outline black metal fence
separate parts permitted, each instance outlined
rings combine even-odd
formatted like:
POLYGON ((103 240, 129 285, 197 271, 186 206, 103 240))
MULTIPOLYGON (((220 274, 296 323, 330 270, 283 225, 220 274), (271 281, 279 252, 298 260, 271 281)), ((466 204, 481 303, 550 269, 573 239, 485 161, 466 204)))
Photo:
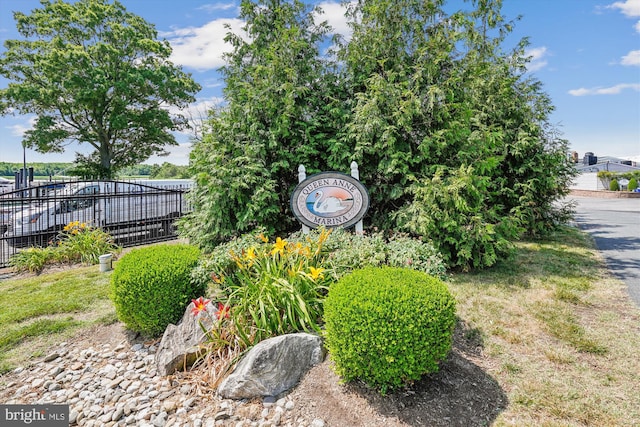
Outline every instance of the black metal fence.
POLYGON ((110 234, 120 246, 134 246, 177 238, 175 221, 190 210, 185 196, 191 185, 191 181, 182 180, 142 181, 86 181, 52 182, 6 193, 0 195, 0 268, 8 266, 9 257, 27 247, 43 247, 49 245, 66 225, 75 222, 101 228, 110 234))

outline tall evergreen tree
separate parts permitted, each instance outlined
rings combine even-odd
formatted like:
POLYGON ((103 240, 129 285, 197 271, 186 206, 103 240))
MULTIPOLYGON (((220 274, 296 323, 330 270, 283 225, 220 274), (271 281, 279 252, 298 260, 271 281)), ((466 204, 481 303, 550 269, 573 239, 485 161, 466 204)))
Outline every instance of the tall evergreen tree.
POLYGON ((229 33, 226 39, 234 48, 226 57, 227 63, 221 70, 224 76, 226 107, 212 112, 208 124, 211 128, 203 140, 196 143, 191 156, 191 166, 196 175, 197 185, 192 194, 195 211, 184 224, 184 231, 192 240, 206 247, 259 225, 273 231, 291 229, 295 224, 289 206, 289 194, 297 183, 297 167, 302 162, 312 171, 326 168, 326 153, 334 137, 329 124, 333 113, 331 96, 335 75, 326 72, 328 64, 320 58, 319 45, 326 39, 329 29, 325 23, 315 24, 313 10, 300 1, 264 0, 253 1, 242 0, 240 18, 245 21, 245 36, 229 33))

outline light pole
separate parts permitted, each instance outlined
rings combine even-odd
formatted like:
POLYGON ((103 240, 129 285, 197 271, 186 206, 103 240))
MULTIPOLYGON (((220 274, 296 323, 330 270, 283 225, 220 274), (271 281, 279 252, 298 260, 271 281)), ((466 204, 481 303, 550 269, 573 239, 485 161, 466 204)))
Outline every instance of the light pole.
POLYGON ((23 148, 23 167, 21 175, 21 188, 27 188, 29 184, 28 181, 28 176, 26 162, 26 145, 23 140, 22 144, 23 148))

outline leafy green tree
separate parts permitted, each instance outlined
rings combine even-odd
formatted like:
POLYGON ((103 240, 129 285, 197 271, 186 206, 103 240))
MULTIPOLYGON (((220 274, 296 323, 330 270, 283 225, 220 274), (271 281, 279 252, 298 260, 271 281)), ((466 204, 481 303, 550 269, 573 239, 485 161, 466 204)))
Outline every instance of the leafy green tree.
POLYGON ((150 176, 155 167, 160 167, 156 164, 152 165, 144 164, 140 164, 131 166, 121 169, 117 175, 127 177, 136 176, 150 176))
POLYGON ((300 1, 262 0, 254 1, 244 0, 241 4, 240 18, 245 21, 246 39, 230 32, 226 39, 234 48, 226 57, 227 63, 221 70, 226 83, 224 91, 227 103, 225 107, 211 112, 208 131, 202 140, 195 142, 191 157, 191 168, 196 180, 196 188, 191 192, 194 212, 183 224, 183 231, 195 243, 207 248, 260 224, 270 232, 292 229, 295 223, 289 207, 290 194, 297 182, 297 167, 302 162, 311 172, 326 168, 325 154, 336 136, 331 123, 342 111, 333 96, 336 77, 327 71, 327 63, 320 59, 319 45, 326 37, 328 26, 314 23, 312 10, 300 1))
MULTIPOLYGON (((26 166, 34 168, 34 176, 39 177, 48 177, 51 175, 56 175, 66 173, 67 169, 71 168, 73 164, 69 163, 50 162, 48 163, 30 163, 26 166)), ((0 176, 13 176, 15 172, 19 170, 23 167, 23 163, 14 163, 0 162, 0 176)))
POLYGON ((501 0, 477 0, 475 10, 469 14, 469 20, 464 37, 466 49, 462 68, 465 72, 462 77, 468 84, 472 116, 481 126, 472 126, 474 133, 484 128, 491 131, 482 145, 488 150, 468 162, 481 170, 481 175, 489 177, 491 183, 489 204, 500 207, 502 220, 515 219, 524 232, 531 236, 545 234, 567 220, 572 214, 572 206, 562 200, 569 192, 569 185, 577 173, 567 154, 569 150, 568 141, 562 138, 560 132, 549 120, 554 107, 549 97, 542 89, 542 84, 526 72, 529 59, 526 55, 527 39, 520 41, 511 52, 502 52, 501 47, 514 26, 501 15, 501 0))
POLYGON ((161 165, 154 164, 151 169, 150 174, 150 178, 155 179, 177 178, 180 179, 189 178, 188 166, 175 165, 167 162, 165 162, 161 165))
POLYGON ((166 106, 183 107, 194 100, 194 94, 201 88, 191 77, 169 61, 171 50, 168 41, 159 41, 154 27, 139 17, 126 11, 121 2, 104 0, 81 0, 71 3, 60 1, 41 0, 42 8, 34 9, 29 15, 19 12, 13 14, 22 39, 4 41, 6 50, 0 58, 0 74, 11 82, 0 91, 0 113, 6 114, 10 111, 38 115, 34 127, 25 134, 24 144, 41 152, 62 152, 69 141, 92 145, 96 151, 86 156, 78 155, 76 162, 85 173, 101 177, 113 177, 118 169, 139 163, 154 154, 163 153, 167 145, 177 145, 171 131, 186 127, 186 118, 168 113, 166 106))

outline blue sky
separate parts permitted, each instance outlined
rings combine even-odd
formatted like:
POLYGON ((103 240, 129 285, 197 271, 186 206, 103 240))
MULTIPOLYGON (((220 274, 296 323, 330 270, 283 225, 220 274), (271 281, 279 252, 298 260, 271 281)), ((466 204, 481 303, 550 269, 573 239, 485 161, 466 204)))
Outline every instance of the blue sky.
MULTIPOLYGON (((556 109, 551 118, 581 158, 588 150, 599 156, 609 155, 640 160, 640 0, 504 0, 503 12, 509 18, 523 17, 516 24, 514 33, 507 41, 507 47, 512 47, 521 37, 528 37, 530 42, 529 53, 533 59, 528 71, 543 83, 543 89, 549 94, 556 109)), ((221 101, 223 83, 215 69, 223 65, 221 55, 228 48, 223 41, 226 31, 224 23, 238 30, 243 24, 237 19, 239 1, 225 0, 214 2, 203 0, 121 0, 127 9, 154 24, 162 37, 170 41, 174 49, 172 60, 188 71, 203 88, 191 113, 194 118, 203 114, 207 107, 221 101)), ((33 123, 33 117, 23 116, 0 116, 0 161, 22 162, 21 134, 33 123)), ((27 13, 40 5, 38 0, 0 0, 0 42, 18 37, 11 11, 21 11, 27 13)), ((177 164, 188 164, 189 134, 176 134, 180 146, 173 149, 169 157, 152 158, 146 163, 160 163, 167 161, 177 164)), ((70 145, 65 154, 42 154, 26 150, 27 162, 73 161, 75 151, 87 152, 87 147, 70 145)), ((324 18, 340 33, 348 31, 339 2, 318 2, 325 11, 324 18)), ((447 9, 468 8, 461 0, 450 0, 447 9)), ((8 81, 0 79, 0 87, 6 87, 8 81)))

